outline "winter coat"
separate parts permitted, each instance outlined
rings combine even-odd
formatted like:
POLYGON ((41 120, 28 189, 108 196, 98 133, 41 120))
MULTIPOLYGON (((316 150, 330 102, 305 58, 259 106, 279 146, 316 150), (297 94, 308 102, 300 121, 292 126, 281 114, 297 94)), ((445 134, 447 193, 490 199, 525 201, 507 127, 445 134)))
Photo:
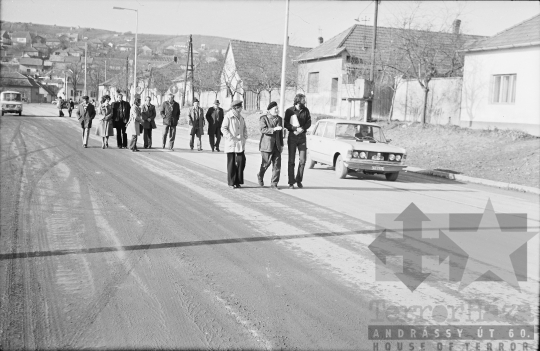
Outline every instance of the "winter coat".
POLYGON ((225 147, 224 152, 228 153, 237 152, 243 152, 245 149, 245 144, 248 137, 247 129, 244 118, 239 113, 237 118, 234 113, 234 110, 230 110, 225 116, 222 124, 221 131, 225 140, 225 147))
POLYGON ((191 135, 197 134, 197 136, 204 135, 205 118, 203 109, 199 107, 197 108, 192 107, 189 111, 189 124, 192 126, 190 134, 191 135))
POLYGON ((142 124, 143 123, 141 111, 141 107, 134 104, 132 108, 130 113, 130 117, 126 125, 126 133, 128 137, 135 136, 139 136, 140 134, 140 124, 142 124))
POLYGON ((207 111, 206 115, 206 119, 208 123, 208 133, 210 134, 214 134, 216 130, 220 130, 224 117, 224 113, 223 109, 218 107, 217 110, 213 107, 210 107, 207 111))
POLYGON ((57 107, 60 111, 61 110, 64 108, 63 104, 64 106, 65 102, 63 99, 59 98, 57 101, 57 107))
POLYGON ((141 112, 143 120, 143 128, 146 129, 156 129, 155 119, 156 115, 156 110, 154 105, 150 104, 149 106, 145 104, 143 106, 142 104, 141 112), (152 119, 150 120, 152 121, 148 121, 148 118, 152 119))
POLYGON ((131 107, 128 101, 118 101, 113 103, 112 108, 113 106, 113 120, 116 125, 117 123, 119 127, 123 124, 126 124, 130 117, 130 111, 131 107), (123 116, 122 118, 120 117, 123 116))
POLYGON ((100 113, 97 118, 99 122, 97 126, 96 135, 101 137, 114 136, 114 130, 112 118, 113 118, 113 111, 111 105, 102 105, 100 108, 100 113))
POLYGON ((274 146, 276 144, 278 148, 279 152, 281 152, 283 148, 283 130, 274 131, 274 127, 279 126, 283 127, 283 122, 282 118, 278 116, 274 120, 273 116, 267 115, 261 115, 259 122, 261 134, 261 137, 259 145, 259 150, 262 152, 273 152, 274 146))
POLYGON ((78 107, 76 114, 77 114, 79 123, 80 123, 82 128, 91 128, 92 124, 92 120, 93 120, 96 114, 96 112, 93 105, 89 103, 89 104, 85 105, 85 103, 80 103, 78 107))
POLYGON ((177 126, 180 115, 180 108, 179 104, 175 101, 174 100, 172 104, 167 100, 168 101, 164 101, 160 109, 160 113, 163 119, 163 125, 177 126))
POLYGON ((289 139, 294 139, 300 142, 306 142, 306 134, 307 130, 311 127, 311 117, 309 109, 306 107, 298 111, 294 105, 285 111, 284 124, 285 128, 289 131, 288 136, 289 139), (292 126, 291 119, 294 114, 298 121, 299 126, 304 130, 298 135, 294 134, 298 126, 292 126))

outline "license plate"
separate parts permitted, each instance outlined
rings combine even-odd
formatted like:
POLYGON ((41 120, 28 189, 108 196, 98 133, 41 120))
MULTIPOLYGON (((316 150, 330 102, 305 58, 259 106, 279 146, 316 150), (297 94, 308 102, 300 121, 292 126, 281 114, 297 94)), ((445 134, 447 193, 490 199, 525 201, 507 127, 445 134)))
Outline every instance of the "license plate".
POLYGON ((376 166, 372 166, 372 170, 384 171, 384 167, 376 166))

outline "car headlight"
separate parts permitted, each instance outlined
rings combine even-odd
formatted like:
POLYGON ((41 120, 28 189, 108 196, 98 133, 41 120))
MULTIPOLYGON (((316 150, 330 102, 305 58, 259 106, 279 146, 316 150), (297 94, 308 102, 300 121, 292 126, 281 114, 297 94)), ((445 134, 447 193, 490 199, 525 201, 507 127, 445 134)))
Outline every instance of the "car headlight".
POLYGON ((395 161, 401 161, 402 156, 400 155, 396 155, 395 159, 397 160, 395 161))
POLYGON ((360 157, 359 156, 359 153, 356 151, 353 152, 353 157, 356 158, 360 157))
POLYGON ((360 151, 359 156, 361 159, 366 159, 367 157, 366 153, 365 152, 361 152, 360 151))
POLYGON ((394 154, 390 154, 389 156, 389 160, 391 161, 395 161, 393 160, 397 158, 396 157, 394 154))

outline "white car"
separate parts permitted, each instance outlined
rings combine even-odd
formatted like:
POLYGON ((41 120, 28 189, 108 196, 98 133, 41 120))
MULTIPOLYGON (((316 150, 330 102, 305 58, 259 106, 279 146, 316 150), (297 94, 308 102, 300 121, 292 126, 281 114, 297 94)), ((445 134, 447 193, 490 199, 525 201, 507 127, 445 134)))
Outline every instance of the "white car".
POLYGON ((17 114, 21 117, 23 110, 23 104, 22 93, 15 91, 5 91, 0 93, 0 102, 2 109, 2 117, 6 113, 13 113, 17 114))
POLYGON ((318 121, 316 125, 308 131, 307 139, 308 145, 307 166, 312 169, 317 163, 329 165, 335 168, 337 178, 345 178, 349 170, 371 174, 384 174, 387 180, 394 181, 398 178, 399 172, 405 167, 406 149, 387 144, 391 141, 385 138, 382 130, 377 124, 339 119, 324 119, 318 121))

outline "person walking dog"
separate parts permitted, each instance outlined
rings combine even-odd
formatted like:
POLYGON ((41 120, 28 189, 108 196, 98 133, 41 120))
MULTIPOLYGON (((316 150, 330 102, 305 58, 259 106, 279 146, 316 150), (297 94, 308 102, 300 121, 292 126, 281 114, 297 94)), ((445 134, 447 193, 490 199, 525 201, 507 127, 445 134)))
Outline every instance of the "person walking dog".
POLYGON ((164 101, 160 109, 160 114, 163 119, 163 124, 165 127, 163 131, 162 140, 162 145, 163 149, 165 149, 167 138, 169 138, 169 148, 172 152, 173 150, 176 132, 176 129, 180 115, 180 107, 178 103, 174 99, 174 94, 170 93, 168 101, 164 101))
POLYGON ((82 96, 83 101, 78 107, 77 112, 78 120, 81 126, 82 130, 82 143, 84 148, 87 148, 89 132, 92 125, 92 121, 96 114, 96 112, 93 105, 89 103, 89 96, 82 96))
POLYGON ((190 143, 190 147, 193 151, 194 145, 194 141, 195 135, 197 138, 197 150, 202 152, 202 147, 201 136, 204 135, 204 125, 205 127, 204 113, 203 108, 199 107, 199 103, 198 99, 194 99, 193 103, 193 107, 189 111, 189 124, 192 126, 190 134, 191 136, 190 143))
POLYGON ((257 175, 258 183, 261 187, 264 186, 264 174, 272 163, 272 167, 271 188, 279 190, 278 183, 280 178, 281 164, 281 154, 283 147, 283 120, 278 114, 279 110, 276 102, 272 101, 267 108, 267 113, 261 116, 259 122, 261 134, 261 137, 259 145, 259 150, 261 153, 262 160, 259 172, 257 175))
POLYGON ((302 188, 303 175, 306 161, 307 144, 306 143, 306 131, 311 127, 311 118, 310 113, 306 106, 306 97, 302 94, 297 94, 295 97, 293 106, 286 110, 284 120, 285 128, 289 131, 287 144, 289 156, 288 161, 288 180, 289 188, 293 189, 295 183, 300 188, 302 188), (299 162, 297 173, 295 178, 295 163, 296 151, 298 148, 299 162))
POLYGON ((97 125, 96 135, 102 137, 102 149, 108 148, 108 140, 109 136, 114 136, 114 131, 112 117, 113 119, 113 112, 112 107, 110 104, 111 99, 109 95, 104 95, 101 100, 100 110, 100 114, 98 118, 99 122, 98 127, 97 125))
POLYGON ((243 177, 246 161, 245 152, 245 144, 248 137, 247 128, 243 116, 241 115, 242 107, 242 100, 234 100, 231 105, 231 109, 225 116, 222 124, 221 131, 225 140, 225 152, 227 155, 227 162, 228 184, 230 188, 240 188, 244 182, 243 177))
POLYGON ((131 137, 129 147, 132 152, 139 152, 139 149, 137 147, 137 139, 140 133, 140 126, 143 122, 140 105, 141 101, 140 96, 136 93, 134 101, 133 107, 130 112, 130 117, 126 125, 126 133, 131 137))
POLYGON ((142 106, 141 110, 143 121, 143 133, 144 149, 148 148, 151 149, 152 145, 152 129, 156 129, 155 119, 156 113, 155 106, 151 102, 151 97, 147 95, 145 104, 142 106))
POLYGON ((220 105, 219 100, 215 100, 214 105, 208 109, 206 115, 206 119, 208 123, 208 127, 209 141, 212 151, 217 150, 215 151, 220 152, 219 146, 222 134, 221 131, 221 125, 223 121, 224 117, 224 113, 223 109, 219 107, 220 105))

